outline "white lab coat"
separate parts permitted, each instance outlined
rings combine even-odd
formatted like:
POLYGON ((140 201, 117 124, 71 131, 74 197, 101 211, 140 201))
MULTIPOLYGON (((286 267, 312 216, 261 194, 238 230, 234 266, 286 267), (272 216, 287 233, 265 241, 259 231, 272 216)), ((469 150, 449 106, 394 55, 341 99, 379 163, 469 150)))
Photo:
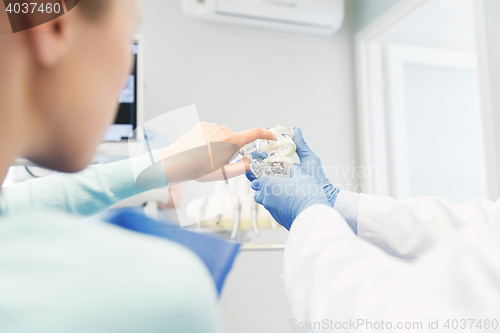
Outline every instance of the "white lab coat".
POLYGON ((415 198, 399 202, 391 198, 361 195, 358 219, 358 237, 353 233, 344 220, 334 209, 319 205, 310 207, 299 215, 292 226, 285 252, 284 273, 285 286, 293 314, 290 327, 305 331, 385 331, 381 326, 383 319, 386 331, 396 331, 403 324, 403 331, 443 331, 452 332, 455 324, 459 325, 458 332, 498 332, 500 328, 486 330, 477 326, 480 319, 482 327, 487 319, 490 325, 495 320, 500 322, 500 200, 496 203, 485 200, 474 200, 461 205, 456 205, 440 198, 415 198), (362 319, 365 323, 356 327, 352 325, 353 321, 361 324, 362 319), (415 323, 414 328, 409 329, 406 323, 415 323), (465 320, 475 319, 466 322, 466 329, 462 329, 465 320), (423 327, 417 330, 419 321, 423 327), (387 328, 388 321, 393 329, 387 328))

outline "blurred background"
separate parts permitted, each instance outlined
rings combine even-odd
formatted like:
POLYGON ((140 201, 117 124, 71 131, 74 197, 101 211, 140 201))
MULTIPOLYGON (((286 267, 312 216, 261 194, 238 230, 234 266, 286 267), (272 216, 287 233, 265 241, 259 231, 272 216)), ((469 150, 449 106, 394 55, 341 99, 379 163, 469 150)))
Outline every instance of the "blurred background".
MULTIPOLYGON (((153 122, 167 112, 195 104, 200 120, 229 126, 235 132, 253 127, 300 126, 308 144, 321 158, 331 182, 342 189, 355 192, 390 196, 400 199, 416 196, 440 196, 457 203, 478 197, 496 200, 500 195, 500 0, 142 0, 143 22, 133 46, 138 61, 119 102, 125 113, 133 109, 134 117, 119 120, 99 150, 95 163, 105 163, 123 158, 130 152, 126 144, 119 145, 124 133, 143 123, 153 122)), ((223 290, 220 308, 224 333, 289 332, 291 318, 282 281, 283 246, 287 237, 286 229, 271 229, 269 222, 258 235, 249 228, 238 237, 250 245, 241 252, 223 290)), ((161 218, 176 221, 180 212, 185 213, 191 203, 202 200, 214 188, 188 183, 168 193, 164 190, 127 204, 141 206, 145 202, 155 202, 147 209, 161 218), (162 197, 176 198, 177 212, 163 202, 162 197)), ((52 172, 20 163, 23 167, 11 170, 4 186, 30 178, 45 176, 52 172)), ((156 137, 159 146, 172 143, 156 137)))

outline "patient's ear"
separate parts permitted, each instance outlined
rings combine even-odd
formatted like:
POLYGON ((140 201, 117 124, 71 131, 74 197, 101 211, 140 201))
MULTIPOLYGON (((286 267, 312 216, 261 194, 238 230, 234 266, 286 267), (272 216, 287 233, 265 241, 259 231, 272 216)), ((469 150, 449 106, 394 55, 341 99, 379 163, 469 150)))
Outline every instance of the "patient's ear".
POLYGON ((51 67, 59 63, 69 52, 71 44, 71 31, 70 26, 71 22, 67 18, 68 14, 64 16, 39 26, 34 27, 26 31, 28 41, 34 61, 41 67, 51 67))

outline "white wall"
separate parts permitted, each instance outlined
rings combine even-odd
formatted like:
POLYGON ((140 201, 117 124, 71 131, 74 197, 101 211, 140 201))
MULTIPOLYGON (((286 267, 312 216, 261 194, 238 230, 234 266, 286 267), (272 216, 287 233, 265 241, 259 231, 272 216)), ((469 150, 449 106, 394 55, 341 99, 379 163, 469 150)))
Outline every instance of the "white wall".
POLYGON ((500 143, 500 1, 488 0, 486 2, 488 18, 489 35, 493 76, 493 87, 498 127, 498 139, 500 143))
MULTIPOLYGON (((142 0, 144 21, 141 31, 145 39, 147 89, 146 93, 147 119, 186 105, 196 104, 203 120, 229 125, 235 132, 256 126, 267 127, 279 124, 302 127, 307 140, 327 166, 350 167, 357 161, 353 74, 352 29, 352 10, 349 0, 346 26, 341 32, 330 38, 272 32, 205 24, 187 19, 181 14, 181 0, 142 0)), ((282 253, 262 252, 241 254, 226 286, 221 302, 221 308, 225 332, 274 332, 290 332, 289 326, 290 314, 287 308, 281 280, 282 253)), ((341 185, 354 184, 357 180, 351 174, 333 180, 341 185)))

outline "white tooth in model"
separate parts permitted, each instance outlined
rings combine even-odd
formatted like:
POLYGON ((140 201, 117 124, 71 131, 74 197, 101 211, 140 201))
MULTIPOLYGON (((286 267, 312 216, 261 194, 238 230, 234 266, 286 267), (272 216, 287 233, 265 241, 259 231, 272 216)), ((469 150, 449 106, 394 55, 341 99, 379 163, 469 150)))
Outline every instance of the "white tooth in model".
POLYGON ((293 161, 290 157, 296 152, 296 146, 293 140, 294 133, 293 129, 281 125, 268 129, 278 137, 274 140, 258 140, 243 147, 240 151, 241 156, 249 157, 250 169, 254 174, 256 178, 262 178, 274 176, 290 178, 290 170, 293 165, 293 161))

